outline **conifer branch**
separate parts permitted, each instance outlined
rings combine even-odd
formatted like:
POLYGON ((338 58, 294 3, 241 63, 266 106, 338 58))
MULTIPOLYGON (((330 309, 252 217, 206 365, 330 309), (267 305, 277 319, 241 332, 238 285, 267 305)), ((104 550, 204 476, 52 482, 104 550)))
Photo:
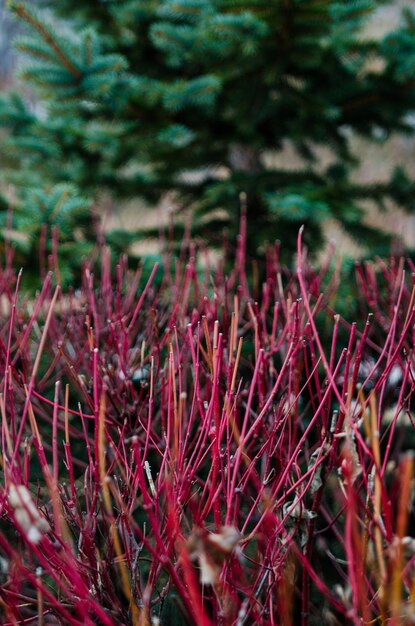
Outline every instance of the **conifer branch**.
POLYGON ((63 52, 52 36, 40 21, 36 19, 34 15, 29 12, 23 3, 10 1, 8 6, 13 11, 22 19, 38 31, 44 40, 51 48, 54 52, 59 60, 62 64, 74 78, 79 78, 82 76, 82 72, 77 68, 63 52))

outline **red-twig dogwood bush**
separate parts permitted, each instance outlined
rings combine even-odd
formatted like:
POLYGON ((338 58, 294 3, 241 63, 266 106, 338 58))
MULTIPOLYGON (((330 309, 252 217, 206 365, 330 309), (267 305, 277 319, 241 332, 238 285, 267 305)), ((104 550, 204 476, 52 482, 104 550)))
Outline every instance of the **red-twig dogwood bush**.
POLYGON ((340 279, 329 263, 316 272, 308 264, 299 238, 297 271, 287 272, 279 266, 277 248, 269 248, 263 269, 254 265, 253 279, 245 258, 242 232, 232 270, 226 275, 221 263, 210 266, 205 249, 190 245, 188 259, 165 259, 164 267, 155 267, 147 277, 129 270, 123 258, 112 274, 108 255, 103 248, 100 264, 85 266, 80 288, 63 293, 48 274, 40 292, 31 300, 19 292, 19 277, 7 263, 0 275, 1 476, 0 499, 0 609, 2 625, 30 624, 130 626, 185 624, 201 626, 311 626, 317 624, 410 624, 415 611, 415 539, 410 536, 413 487, 413 394, 415 386, 413 357, 415 306, 410 260, 375 261, 357 267, 360 308, 369 314, 354 320, 332 311, 340 279))

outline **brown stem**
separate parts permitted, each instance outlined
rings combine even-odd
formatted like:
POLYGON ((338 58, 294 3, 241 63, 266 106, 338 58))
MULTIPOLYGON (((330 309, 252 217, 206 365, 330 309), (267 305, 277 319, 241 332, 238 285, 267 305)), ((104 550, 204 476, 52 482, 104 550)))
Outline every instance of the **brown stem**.
POLYGON ((32 15, 30 13, 22 3, 12 3, 11 8, 17 15, 38 31, 45 41, 55 53, 57 57, 63 65, 74 78, 79 78, 83 75, 62 51, 52 36, 43 25, 32 15))

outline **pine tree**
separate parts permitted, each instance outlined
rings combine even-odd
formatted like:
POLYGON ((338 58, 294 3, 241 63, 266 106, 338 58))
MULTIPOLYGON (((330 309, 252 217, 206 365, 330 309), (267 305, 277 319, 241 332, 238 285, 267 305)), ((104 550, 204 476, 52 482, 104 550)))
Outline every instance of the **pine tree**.
POLYGON ((6 144, 10 167, 5 176, 16 184, 23 214, 29 198, 38 192, 54 194, 58 185, 70 185, 76 196, 93 200, 101 190, 107 190, 115 198, 143 198, 155 204, 166 191, 173 191, 180 207, 193 207, 193 229, 219 242, 225 224, 233 235, 239 226, 239 194, 246 194, 250 248, 253 253, 264 240, 282 239, 285 250, 292 250, 299 225, 306 224, 306 239, 315 249, 322 241, 322 222, 328 218, 336 219, 351 236, 375 250, 389 243, 385 234, 364 224, 363 200, 374 200, 381 209, 390 198, 410 211, 414 210, 414 185, 402 169, 396 170, 388 181, 364 186, 353 182, 353 171, 360 161, 349 145, 352 135, 382 142, 394 132, 413 133, 409 115, 415 108, 413 69, 415 62, 415 14, 407 9, 400 28, 378 41, 364 39, 361 29, 380 3, 370 1, 280 0, 96 0, 86 3, 81 0, 42 1, 47 13, 35 12, 21 1, 9 2, 10 9, 29 26, 29 35, 19 41, 19 48, 33 59, 22 76, 36 88, 40 104, 39 112, 30 111, 22 98, 14 96, 0 103, 0 122, 9 129, 6 144), (276 157, 287 143, 293 146, 302 163, 294 170, 281 166, 276 157), (317 154, 321 145, 330 150, 331 162, 323 168, 317 154))

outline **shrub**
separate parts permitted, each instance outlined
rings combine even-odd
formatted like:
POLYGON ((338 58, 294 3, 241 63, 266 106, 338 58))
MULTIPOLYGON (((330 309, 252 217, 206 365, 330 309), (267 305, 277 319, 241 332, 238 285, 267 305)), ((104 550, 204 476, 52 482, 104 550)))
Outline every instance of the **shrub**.
POLYGON ((127 625, 170 624, 224 625, 409 624, 414 610, 413 584, 415 541, 409 534, 413 480, 413 395, 414 290, 403 259, 367 264, 358 270, 363 303, 370 315, 352 322, 330 311, 338 284, 328 265, 318 272, 308 265, 299 239, 298 268, 290 274, 279 265, 277 249, 268 249, 263 282, 254 300, 247 276, 242 233, 231 272, 225 277, 220 262, 209 265, 208 251, 194 246, 173 263, 168 251, 143 282, 123 258, 112 276, 108 253, 103 251, 99 266, 85 263, 80 288, 66 292, 53 288, 50 273, 33 302, 19 294, 19 277, 6 265, 0 276, 0 303, 3 315, 0 341, 2 440, 0 506, 1 619, 3 624, 127 625), (201 270, 196 260, 205 257, 201 270))

